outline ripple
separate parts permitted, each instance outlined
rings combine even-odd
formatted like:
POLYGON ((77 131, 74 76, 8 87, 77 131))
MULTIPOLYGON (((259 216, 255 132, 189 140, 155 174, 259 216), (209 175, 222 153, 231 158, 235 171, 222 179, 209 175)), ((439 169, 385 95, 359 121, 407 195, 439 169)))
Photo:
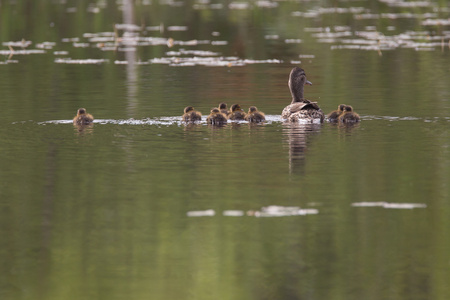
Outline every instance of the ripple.
MULTIPOLYGON (((128 125, 158 125, 167 126, 176 125, 180 126, 186 124, 181 120, 181 116, 161 116, 163 117, 158 117, 139 119, 129 118, 131 119, 95 119, 93 124, 105 124, 128 125)), ((395 116, 362 115, 361 119, 365 121, 383 120, 391 122, 406 121, 418 121, 429 122, 450 121, 448 117, 441 118, 437 117, 433 118, 422 118, 411 116, 401 117, 395 116)), ((262 124, 282 123, 287 122, 279 115, 266 115, 266 121, 262 124)), ((40 125, 53 124, 72 124, 72 119, 68 120, 53 120, 38 122, 36 123, 40 125)), ((228 120, 228 123, 248 123, 247 121, 241 120, 228 120)), ((203 115, 201 121, 196 123, 206 125, 206 121, 207 115, 203 115)), ((18 122, 13 122, 12 124, 20 124, 24 123, 20 121, 18 122)), ((305 121, 305 123, 300 122, 296 124, 311 124, 305 121)))
POLYGON ((388 209, 407 209, 422 208, 426 208, 427 206, 426 204, 420 203, 398 203, 378 202, 358 202, 350 204, 354 207, 382 207, 388 209))
POLYGON ((207 209, 209 210, 195 211, 188 211, 187 214, 188 217, 198 217, 213 216, 215 215, 215 211, 211 209, 207 209))
MULTIPOLYGON (((186 124, 181 120, 181 116, 165 116, 161 117, 140 119, 129 118, 131 119, 95 119, 93 123, 96 124, 105 124, 128 125, 162 125, 166 126, 177 125, 181 125, 186 124)), ((40 125, 53 124, 71 124, 74 122, 71 120, 51 120, 47 121, 38 122, 36 123, 40 125)), ((279 122, 284 122, 280 115, 266 115, 266 123, 279 122)), ((241 120, 229 120, 228 123, 248 123, 247 121, 241 120)), ((202 120, 196 124, 207 124, 206 120, 207 116, 202 116, 202 120)), ((18 124, 23 122, 15 122, 12 124, 18 124)))
POLYGON ((62 58, 58 58, 54 60, 55 63, 66 64, 100 64, 107 63, 110 61, 107 59, 80 59, 62 58))
POLYGON ((320 212, 316 209, 300 209, 302 208, 296 206, 290 207, 271 205, 273 206, 262 207, 260 211, 250 211, 246 213, 250 216, 261 217, 275 217, 296 216, 301 216, 314 214, 318 214, 320 212))
POLYGON ((367 115, 365 116, 361 116, 361 119, 364 120, 378 120, 397 121, 413 121, 424 120, 425 123, 428 120, 422 118, 410 116, 403 117, 393 116, 379 116, 371 115, 367 115))
POLYGON ((228 216, 237 217, 244 216, 244 211, 240 210, 226 210, 222 212, 223 216, 228 216))
POLYGON ((47 52, 44 50, 35 49, 25 50, 17 50, 11 49, 9 50, 0 50, 0 55, 21 55, 40 54, 44 54, 47 52))
MULTIPOLYGON (((286 206, 270 205, 272 206, 262 207, 260 210, 256 211, 251 210, 246 213, 241 210, 224 210, 222 213, 223 216, 230 217, 242 217, 246 215, 250 217, 282 217, 297 216, 314 215, 319 213, 319 209, 303 209, 297 206, 286 206)), ((189 217, 211 217, 216 215, 215 210, 211 209, 205 210, 189 211, 185 214, 189 217)))

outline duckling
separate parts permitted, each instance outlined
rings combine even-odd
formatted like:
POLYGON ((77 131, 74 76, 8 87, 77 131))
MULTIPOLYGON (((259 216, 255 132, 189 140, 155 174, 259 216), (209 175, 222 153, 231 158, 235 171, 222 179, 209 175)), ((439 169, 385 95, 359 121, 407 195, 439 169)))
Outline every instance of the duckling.
POLYGON ((217 108, 213 108, 211 111, 210 115, 207 118, 207 123, 209 124, 218 125, 222 125, 227 123, 227 117, 225 114, 221 113, 219 109, 217 108))
POLYGON ((356 113, 353 110, 352 106, 348 105, 347 104, 344 108, 343 115, 342 113, 339 117, 339 122, 346 123, 355 123, 360 121, 360 116, 356 113))
POLYGON ((298 67, 296 67, 291 70, 289 77, 288 85, 292 96, 292 101, 290 105, 286 106, 283 110, 281 114, 282 118, 286 119, 292 122, 296 122, 301 120, 313 123, 318 122, 322 123, 325 117, 324 114, 316 102, 312 102, 304 98, 304 84, 311 85, 313 84, 307 80, 304 70, 298 67))
POLYGON ((244 120, 246 115, 244 111, 241 108, 239 104, 233 104, 229 112, 228 117, 231 120, 244 120))
POLYGON ((257 123, 265 121, 265 114, 262 112, 258 111, 258 110, 255 106, 251 106, 250 108, 249 106, 249 110, 246 116, 245 115, 245 120, 249 122, 253 122, 257 123))
POLYGON ((200 112, 194 110, 194 107, 190 106, 187 106, 184 110, 184 115, 183 113, 182 120, 185 122, 192 122, 201 121, 201 118, 202 116, 200 112))
POLYGON ((227 104, 222 102, 222 103, 219 104, 219 108, 220 112, 226 115, 228 115, 227 104))
POLYGON ((339 117, 343 112, 346 105, 344 104, 340 104, 338 107, 338 109, 333 111, 327 115, 327 120, 330 122, 338 122, 338 119, 339 117))
POLYGON ((78 108, 77 114, 73 119, 73 124, 76 125, 87 125, 92 123, 94 119, 92 115, 87 113, 85 108, 80 108, 79 110, 78 108))

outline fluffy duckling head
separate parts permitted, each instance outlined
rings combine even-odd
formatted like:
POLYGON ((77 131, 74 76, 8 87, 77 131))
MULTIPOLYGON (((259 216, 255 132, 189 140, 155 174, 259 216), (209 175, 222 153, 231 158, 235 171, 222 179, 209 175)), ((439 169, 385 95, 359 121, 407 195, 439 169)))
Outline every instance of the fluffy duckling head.
POLYGON ((225 109, 226 111, 227 107, 227 104, 222 102, 222 103, 219 104, 219 108, 220 110, 225 109))
POLYGON ((253 113, 257 111, 257 108, 255 106, 251 106, 250 108, 249 106, 249 110, 248 113, 253 113))
POLYGON ((239 104, 234 104, 231 106, 231 111, 233 112, 242 110, 241 109, 241 108, 239 104))
POLYGON ((345 112, 352 112, 353 110, 352 106, 348 105, 346 105, 343 110, 345 112))
POLYGON ((186 113, 190 112, 194 110, 194 107, 190 106, 188 106, 184 109, 184 113, 186 113))
POLYGON ((77 112, 77 116, 78 115, 86 114, 86 109, 84 108, 79 108, 77 112))

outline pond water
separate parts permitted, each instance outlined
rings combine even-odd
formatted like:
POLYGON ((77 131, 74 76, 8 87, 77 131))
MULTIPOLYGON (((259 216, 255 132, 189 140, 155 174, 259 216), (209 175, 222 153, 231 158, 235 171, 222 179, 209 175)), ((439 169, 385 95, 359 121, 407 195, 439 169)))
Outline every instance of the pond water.
POLYGON ((0 119, 0 298, 7 299, 450 299, 450 93, 449 77, 450 29, 448 1, 413 2, 393 1, 138 1, 134 4, 118 1, 39 1, 0 1, 1 42, 0 83, 2 115, 0 119), (281 111, 291 101, 287 83, 289 72, 295 65, 304 68, 312 85, 305 88, 306 97, 317 102, 327 114, 342 103, 351 104, 363 120, 352 127, 333 124, 287 124, 280 117, 281 111), (253 104, 266 113, 267 122, 257 125, 233 121, 222 127, 206 125, 205 119, 210 109, 221 102, 238 103, 246 110, 253 104), (85 107, 96 119, 93 125, 82 130, 73 126, 72 119, 79 107, 85 107), (184 107, 190 105, 203 113, 202 123, 187 126, 180 122, 184 107))

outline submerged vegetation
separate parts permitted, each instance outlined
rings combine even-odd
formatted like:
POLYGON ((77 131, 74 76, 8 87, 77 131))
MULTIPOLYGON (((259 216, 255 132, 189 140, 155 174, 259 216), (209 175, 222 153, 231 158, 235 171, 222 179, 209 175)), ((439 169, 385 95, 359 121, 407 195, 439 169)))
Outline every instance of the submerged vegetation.
POLYGON ((146 0, 122 1, 91 0, 0 0, 0 103, 3 110, 0 129, 0 221, 0 247, 0 295, 7 299, 246 299, 450 299, 448 256, 450 249, 449 221, 450 135, 448 61, 449 51, 448 1, 338 1, 291 0, 286 1, 146 0), (295 67, 303 68, 314 85, 304 88, 309 107, 319 106, 325 114, 336 109, 325 124, 302 124, 285 122, 280 114, 292 99, 288 88, 289 71, 295 67), (95 116, 84 125, 72 125, 74 112, 82 106, 95 116), (363 121, 347 125, 338 119, 350 104, 363 121), (247 113, 244 120, 226 120, 229 109, 238 103, 247 113), (215 122, 225 126, 211 126, 206 121, 213 106, 215 122))
POLYGON ((7 58, 2 63, 19 62, 21 55, 52 53, 55 63, 80 64, 95 64, 113 62, 117 64, 168 64, 174 66, 243 66, 247 64, 289 62, 297 65, 301 60, 292 54, 304 48, 303 44, 312 42, 326 45, 331 50, 363 50, 374 51, 380 55, 385 51, 404 48, 420 51, 450 51, 450 21, 447 17, 450 12, 447 1, 433 2, 418 1, 412 2, 400 1, 380 1, 375 5, 359 6, 364 3, 344 2, 334 3, 310 1, 301 3, 300 8, 296 1, 279 2, 271 1, 228 2, 218 1, 119 1, 115 3, 103 1, 92 3, 85 1, 3 1, 0 12, 2 47, 0 54, 7 58), (38 10, 44 12, 37 18, 28 12, 38 10), (135 53, 133 61, 126 57, 129 52, 135 53), (215 50, 204 50, 205 45, 215 50), (113 56, 101 52, 112 52, 113 56), (291 12, 285 18, 286 10, 291 12))

